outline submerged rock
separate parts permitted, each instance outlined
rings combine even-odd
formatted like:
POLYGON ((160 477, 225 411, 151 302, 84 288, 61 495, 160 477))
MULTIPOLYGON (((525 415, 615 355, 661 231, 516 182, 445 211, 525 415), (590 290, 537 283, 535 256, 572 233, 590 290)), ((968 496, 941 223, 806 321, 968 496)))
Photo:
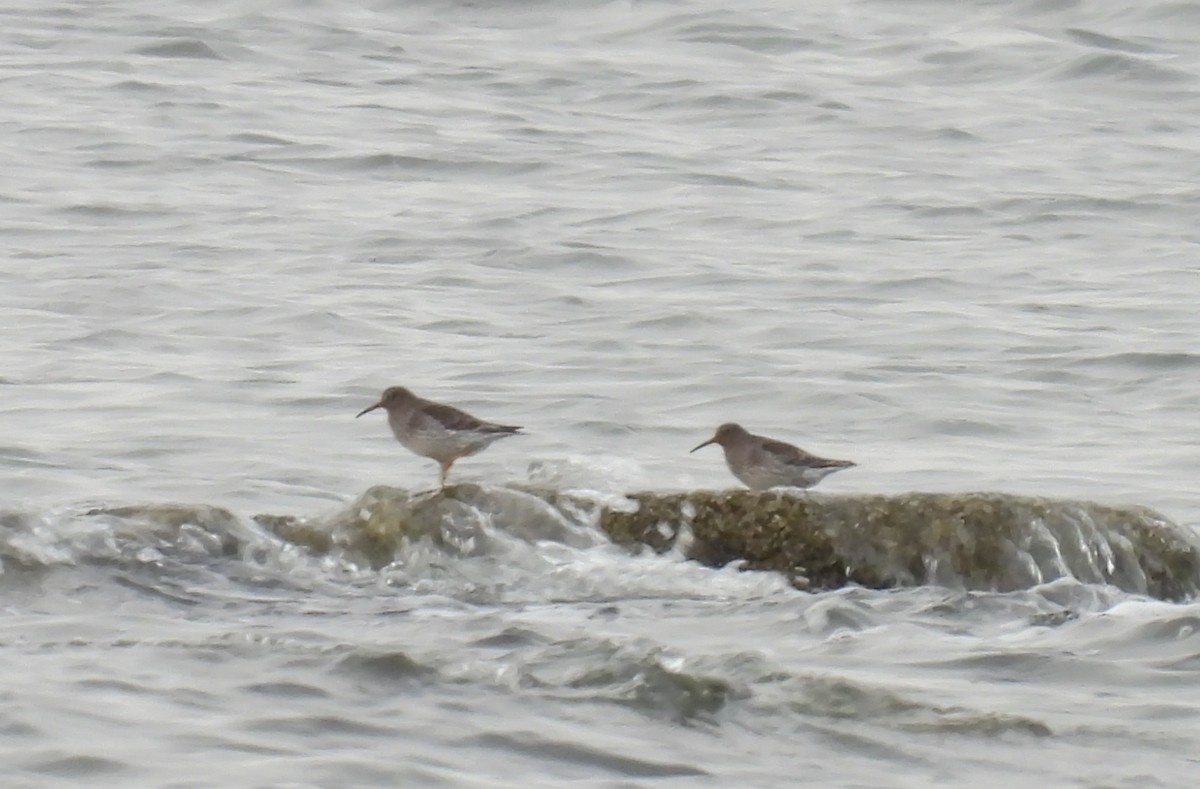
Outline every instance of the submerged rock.
POLYGON ((598 535, 551 504, 546 498, 521 489, 465 484, 416 493, 385 486, 371 487, 347 508, 329 518, 313 520, 288 516, 258 515, 254 521, 280 538, 304 546, 318 555, 340 549, 351 559, 379 569, 396 560, 397 553, 404 541, 426 539, 450 554, 466 556, 491 552, 494 540, 489 529, 497 529, 508 535, 532 541, 543 539, 580 547, 598 543, 598 535))
POLYGON ((118 536, 152 536, 167 542, 174 540, 186 528, 197 530, 211 538, 205 541, 219 544, 219 552, 224 555, 235 555, 245 537, 239 519, 228 509, 207 505, 169 504, 152 504, 148 505, 95 508, 87 511, 86 515, 112 518, 113 533, 118 536))

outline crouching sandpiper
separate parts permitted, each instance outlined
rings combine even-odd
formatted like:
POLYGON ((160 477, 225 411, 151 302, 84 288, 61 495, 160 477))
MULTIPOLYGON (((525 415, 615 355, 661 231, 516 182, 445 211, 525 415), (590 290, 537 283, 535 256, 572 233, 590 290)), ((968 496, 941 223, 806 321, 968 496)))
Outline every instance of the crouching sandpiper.
POLYGON ((691 452, 714 443, 722 446, 727 465, 734 476, 754 491, 784 486, 806 489, 815 485, 830 473, 857 465, 850 461, 821 458, 790 444, 750 433, 738 424, 728 423, 719 426, 713 437, 694 448, 691 452))
POLYGON ((477 418, 455 407, 420 398, 403 386, 393 386, 386 389, 378 402, 359 413, 356 418, 376 409, 384 407, 388 416, 388 423, 397 440, 406 448, 417 455, 434 459, 440 465, 439 486, 444 487, 449 469, 454 462, 460 458, 478 453, 495 441, 518 433, 522 427, 492 423, 477 418))

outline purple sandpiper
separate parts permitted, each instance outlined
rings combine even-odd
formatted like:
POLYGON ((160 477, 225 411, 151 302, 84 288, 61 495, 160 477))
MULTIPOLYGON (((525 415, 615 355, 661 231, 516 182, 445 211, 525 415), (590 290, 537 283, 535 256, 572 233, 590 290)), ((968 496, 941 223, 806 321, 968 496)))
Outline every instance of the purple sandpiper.
POLYGON ((815 485, 826 476, 836 471, 857 465, 850 461, 821 458, 788 443, 750 433, 738 424, 726 423, 718 428, 713 437, 694 448, 691 453, 714 442, 723 448, 727 465, 734 476, 753 490, 765 490, 773 487, 786 486, 806 489, 815 485))
POLYGON ((359 413, 356 418, 381 407, 387 411, 388 423, 396 438, 405 448, 418 455, 436 460, 440 465, 439 486, 444 487, 449 469, 454 462, 460 458, 478 453, 497 440, 519 433, 521 427, 491 423, 477 418, 455 407, 420 398, 403 386, 393 386, 386 389, 378 402, 359 413))

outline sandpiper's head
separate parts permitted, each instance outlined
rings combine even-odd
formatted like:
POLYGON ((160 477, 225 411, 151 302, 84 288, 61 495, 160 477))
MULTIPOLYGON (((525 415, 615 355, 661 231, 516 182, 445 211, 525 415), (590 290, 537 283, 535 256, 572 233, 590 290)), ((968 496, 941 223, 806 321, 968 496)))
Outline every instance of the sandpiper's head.
POLYGON ((389 411, 402 405, 410 401, 415 397, 410 390, 401 386, 393 386, 385 389, 379 401, 357 414, 356 418, 381 407, 389 411))
POLYGON ((739 425, 735 423, 726 423, 719 426, 713 436, 690 451, 694 452, 701 448, 715 443, 725 447, 734 442, 749 435, 747 431, 739 425))

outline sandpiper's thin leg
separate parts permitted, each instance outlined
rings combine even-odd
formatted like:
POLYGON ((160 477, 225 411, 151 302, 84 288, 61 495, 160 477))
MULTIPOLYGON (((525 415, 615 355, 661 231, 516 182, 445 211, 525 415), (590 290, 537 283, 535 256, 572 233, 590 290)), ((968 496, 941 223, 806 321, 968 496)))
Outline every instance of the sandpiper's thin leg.
POLYGON ((439 461, 440 470, 439 481, 439 487, 444 488, 449 470, 454 460, 450 460, 448 461, 439 461))

